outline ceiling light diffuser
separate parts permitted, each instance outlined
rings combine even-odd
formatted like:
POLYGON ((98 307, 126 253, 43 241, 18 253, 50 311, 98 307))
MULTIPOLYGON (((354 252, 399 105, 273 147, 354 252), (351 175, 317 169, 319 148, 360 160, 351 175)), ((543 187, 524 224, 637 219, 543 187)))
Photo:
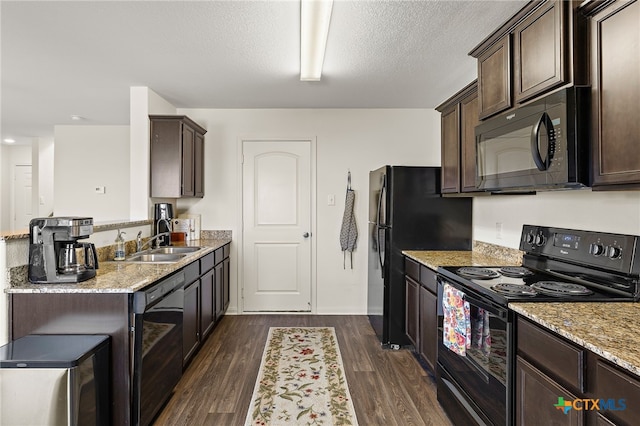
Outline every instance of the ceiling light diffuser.
POLYGON ((8 144, 12 144, 15 143, 15 140, 10 138, 6 138, 5 140, 4 138, 4 142, 8 144))
POLYGON ((321 76, 332 10, 333 0, 301 0, 301 50, 300 81, 319 81, 321 76))

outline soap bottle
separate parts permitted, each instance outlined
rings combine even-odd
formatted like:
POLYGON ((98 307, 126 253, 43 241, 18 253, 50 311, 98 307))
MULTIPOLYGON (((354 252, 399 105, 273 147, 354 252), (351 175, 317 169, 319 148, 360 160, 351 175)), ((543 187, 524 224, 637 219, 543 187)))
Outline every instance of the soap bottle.
POLYGON ((124 260, 125 258, 125 242, 123 236, 126 233, 119 230, 118 229, 118 234, 115 240, 116 247, 114 260, 119 261, 124 260))

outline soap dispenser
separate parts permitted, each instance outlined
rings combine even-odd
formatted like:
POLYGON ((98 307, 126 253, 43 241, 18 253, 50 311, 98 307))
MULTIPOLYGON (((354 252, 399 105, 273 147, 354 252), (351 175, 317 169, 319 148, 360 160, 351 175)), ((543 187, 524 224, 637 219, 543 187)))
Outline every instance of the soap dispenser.
POLYGON ((114 260, 119 261, 124 260, 125 258, 125 242, 123 236, 126 232, 121 232, 118 228, 118 234, 115 240, 116 247, 114 260))

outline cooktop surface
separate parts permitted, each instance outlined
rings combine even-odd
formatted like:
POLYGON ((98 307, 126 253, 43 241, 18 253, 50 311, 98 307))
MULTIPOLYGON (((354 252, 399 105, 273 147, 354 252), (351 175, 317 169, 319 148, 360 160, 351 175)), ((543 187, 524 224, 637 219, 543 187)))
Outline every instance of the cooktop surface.
POLYGON ((569 301, 573 302, 624 301, 633 301, 629 295, 602 288, 596 284, 583 283, 570 280, 547 273, 520 266, 516 267, 482 267, 451 266, 438 268, 438 272, 461 291, 470 290, 489 297, 496 302, 503 304, 516 301, 537 302, 541 301, 552 302, 569 301))

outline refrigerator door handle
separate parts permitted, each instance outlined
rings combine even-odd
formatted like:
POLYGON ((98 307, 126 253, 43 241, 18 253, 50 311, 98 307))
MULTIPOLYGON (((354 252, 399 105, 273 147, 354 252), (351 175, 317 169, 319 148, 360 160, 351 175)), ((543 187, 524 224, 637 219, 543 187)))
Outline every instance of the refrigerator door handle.
POLYGON ((385 196, 386 186, 386 175, 387 174, 383 175, 383 180, 382 185, 379 196, 377 206, 377 210, 376 221, 378 226, 382 226, 386 225, 386 218, 383 219, 381 224, 381 212, 383 200, 385 196))
POLYGON ((380 235, 381 231, 384 235, 385 229, 381 228, 382 227, 377 227, 377 236, 378 240, 377 249, 379 262, 380 266, 382 280, 383 279, 385 278, 384 273, 384 265, 383 258, 381 250, 381 246, 384 242, 384 240, 380 238, 380 235))

